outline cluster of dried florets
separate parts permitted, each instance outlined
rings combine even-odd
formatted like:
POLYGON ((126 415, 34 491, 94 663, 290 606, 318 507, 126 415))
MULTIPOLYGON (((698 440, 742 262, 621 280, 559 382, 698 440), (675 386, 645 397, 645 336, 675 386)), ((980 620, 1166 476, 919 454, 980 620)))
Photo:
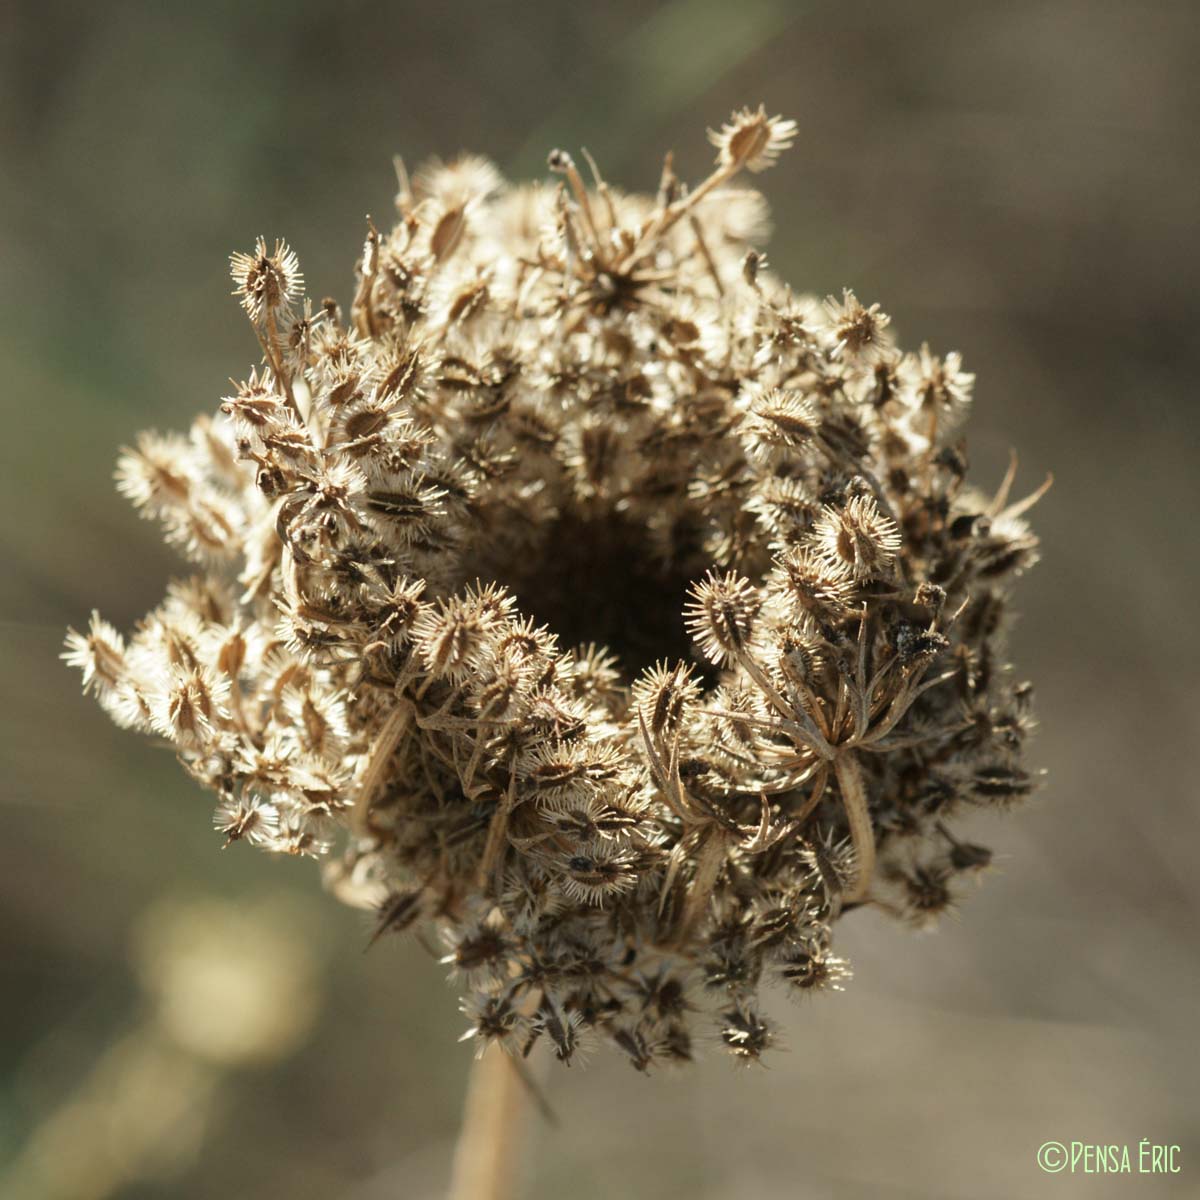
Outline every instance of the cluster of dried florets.
POLYGON ((301 304, 298 262, 282 243, 232 258, 233 281, 262 346, 263 364, 186 437, 146 435, 120 460, 119 487, 199 566, 126 641, 99 618, 66 653, 118 723, 169 738, 193 777, 220 795, 215 824, 224 838, 325 859, 329 885, 344 900, 378 908, 380 932, 437 923, 464 988, 472 1035, 522 1054, 543 1037, 566 1063, 596 1036, 615 1044, 639 1068, 692 1057, 696 1013, 715 1013, 720 1039, 738 1059, 756 1060, 774 1038, 759 1005, 759 983, 771 976, 798 992, 839 985, 848 968, 832 951, 831 926, 845 909, 871 901, 923 922, 951 905, 961 880, 988 865, 989 851, 956 838, 946 823, 961 809, 1013 803, 1034 786, 1020 759, 1031 722, 1028 687, 1010 685, 1001 654, 1011 580, 1034 560, 1037 544, 1004 486, 990 499, 967 486, 959 430, 973 382, 956 355, 901 354, 877 305, 800 298, 772 277, 754 246, 766 236, 765 202, 728 184, 741 170, 764 170, 795 137, 795 125, 758 111, 742 110, 715 135, 716 169, 689 191, 665 164, 657 197, 623 194, 554 151, 558 186, 507 188, 489 163, 469 157, 400 180, 398 225, 386 237, 370 226, 347 321, 333 301, 301 304))

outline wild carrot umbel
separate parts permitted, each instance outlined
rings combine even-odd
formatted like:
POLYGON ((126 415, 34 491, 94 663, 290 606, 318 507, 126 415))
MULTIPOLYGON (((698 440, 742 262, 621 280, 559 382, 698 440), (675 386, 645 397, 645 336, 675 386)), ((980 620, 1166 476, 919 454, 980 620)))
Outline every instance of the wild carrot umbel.
POLYGON ((639 1068, 691 1059, 699 1019, 715 1019, 717 1040, 739 1061, 756 1061, 775 1037, 758 995, 765 978, 797 993, 839 986, 849 970, 833 950, 832 927, 847 907, 873 902, 922 924, 950 905, 990 856, 949 831, 959 812, 1014 803, 1035 787, 1022 757, 1031 722, 1029 687, 1012 683, 1003 653, 1011 583, 1037 556, 1024 514, 1040 493, 1010 502, 1015 466, 991 498, 968 484, 962 429, 973 381, 956 356, 899 350, 887 315, 848 292, 820 303, 772 277, 757 246, 766 237, 766 203, 739 178, 769 168, 799 133, 763 110, 741 110, 716 134, 713 173, 688 189, 666 160, 656 196, 625 194, 560 150, 550 154, 551 185, 508 187, 488 161, 470 157, 399 175, 398 222, 386 235, 369 223, 351 306, 305 300, 297 258, 281 241, 232 257, 233 284, 262 348, 262 362, 185 436, 145 434, 120 458, 118 485, 196 565, 127 641, 101 618, 68 639, 67 658, 117 723, 170 739, 189 773, 218 796, 215 824, 221 839, 319 859, 338 898, 378 911, 378 933, 438 926, 474 1040, 523 1056, 541 1039, 567 1064, 602 1040, 639 1068))

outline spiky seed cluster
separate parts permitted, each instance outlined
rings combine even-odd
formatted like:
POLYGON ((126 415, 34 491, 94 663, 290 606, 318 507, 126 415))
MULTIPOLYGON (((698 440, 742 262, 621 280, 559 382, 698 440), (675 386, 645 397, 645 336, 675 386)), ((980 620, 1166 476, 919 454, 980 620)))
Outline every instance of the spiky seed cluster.
POLYGON ((144 434, 118 466, 119 487, 199 566, 127 640, 97 616, 65 654, 117 723, 170 739, 191 775, 218 794, 214 823, 221 838, 324 859, 327 884, 344 901, 378 909, 378 932, 438 924, 475 1038, 523 1053, 544 1039, 564 1063, 601 1038, 641 1069, 691 1058, 698 1014, 716 1017, 716 1037, 739 1061, 757 1060, 775 1036, 759 1005, 759 983, 773 978, 798 994, 840 984, 848 968, 832 951, 832 924, 846 908, 871 901, 922 923, 945 909, 990 857, 948 830, 958 812, 1019 801, 1035 786, 1021 759, 1031 723, 1028 687, 1012 687, 1002 658, 1010 582, 1034 561, 1037 545, 1005 483, 990 500, 966 484, 957 433, 973 383, 955 355, 901 354, 877 305, 800 298, 772 277, 750 242, 765 235, 764 201, 729 184, 740 171, 767 168, 797 130, 762 110, 738 112, 717 134, 714 173, 687 191, 666 164, 657 198, 620 194, 555 151, 558 186, 506 188, 491 165, 473 157, 401 177, 398 225, 386 236, 369 226, 347 320, 334 302, 301 303, 299 265, 283 243, 232 257, 232 280, 262 346, 263 362, 185 437, 144 434))

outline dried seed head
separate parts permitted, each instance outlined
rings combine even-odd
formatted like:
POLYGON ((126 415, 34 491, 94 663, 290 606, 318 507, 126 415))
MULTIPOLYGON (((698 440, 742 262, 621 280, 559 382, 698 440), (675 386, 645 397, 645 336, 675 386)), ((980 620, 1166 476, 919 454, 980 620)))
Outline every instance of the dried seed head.
POLYGON ((818 947, 795 949, 781 958, 778 967, 779 978, 798 994, 819 991, 825 989, 840 991, 852 973, 846 961, 833 955, 818 947))
POLYGON ((645 673, 634 685, 633 702, 653 735, 665 734, 670 735, 676 732, 688 706, 694 703, 699 697, 701 689, 694 675, 692 666, 679 663, 669 665, 663 661, 645 673))
POLYGON ((854 496, 843 508, 827 506, 814 529, 814 547, 832 570, 846 578, 861 582, 888 576, 901 546, 901 538, 895 522, 882 513, 872 496, 854 496))
POLYGON ((187 435, 143 434, 119 460, 118 486, 196 566, 126 640, 94 614, 85 632, 68 634, 64 656, 117 723, 170 739, 188 773, 217 796, 214 824, 223 840, 328 861, 324 877, 338 899, 376 910, 375 934, 437 926, 476 1041, 523 1055, 542 1037, 564 1063, 578 1061, 583 1043, 604 1041, 640 1071, 689 1061, 707 1013, 736 1059, 756 1062, 775 1037, 759 1008, 772 981, 796 993, 837 988, 849 971, 831 947, 841 912, 876 900, 922 924, 946 908, 961 877, 981 874, 991 856, 946 828, 969 805, 1013 806, 1038 784, 1023 759, 1033 722, 1028 687, 1012 687, 1004 653, 1015 581, 1038 553, 1026 514, 1045 489, 1009 504, 1012 470, 992 498, 969 486, 962 427, 973 383, 956 354, 901 353, 879 305, 805 297, 772 276, 757 248, 770 227, 764 198, 730 181, 770 166, 797 135, 794 122, 743 109, 715 134, 716 168, 689 188, 667 160, 656 197, 610 189, 587 153, 591 187, 565 151, 550 156, 558 187, 506 187, 491 163, 470 156, 398 174, 397 227, 369 226, 350 304, 305 299, 296 257, 282 242, 231 258, 232 278, 263 358, 187 435))
POLYGON ((873 364, 892 349, 893 341, 887 330, 891 318, 881 311, 878 303, 864 308, 851 290, 845 290, 841 302, 830 296, 825 301, 825 317, 834 339, 833 353, 837 356, 856 361, 873 364))
POLYGON ((268 254, 265 242, 260 236, 252 253, 235 252, 230 258, 230 274, 235 286, 234 294, 251 320, 257 324, 269 316, 278 318, 290 315, 292 306, 304 284, 297 257, 284 241, 276 240, 272 251, 268 254))
POLYGON ((713 572, 691 589, 691 601, 685 610, 688 630, 703 652, 711 661, 719 665, 733 660, 748 647, 753 629, 753 624, 760 602, 757 591, 747 579, 731 571, 722 576, 713 572))
POLYGON ((477 1057, 483 1054, 489 1045, 495 1044, 514 1054, 519 1053, 521 1043, 527 1036, 529 1021, 514 1005, 509 997, 484 994, 470 998, 459 1007, 470 1023, 459 1041, 478 1039, 477 1057))
POLYGON ((772 1026, 751 1007, 740 1005, 722 1014, 721 1038, 735 1060, 745 1064, 758 1063, 763 1053, 775 1042, 772 1026))
POLYGON ((580 845, 575 852, 561 862, 560 887, 571 902, 601 906, 634 887, 636 882, 634 871, 635 861, 629 854, 599 841, 580 845))
POLYGON ((66 663, 82 672, 84 691, 94 691, 101 697, 115 692, 126 677, 126 661, 124 640, 115 628, 93 611, 87 634, 83 635, 71 630, 68 634, 65 651, 61 656, 66 663))
POLYGON ((720 166, 742 168, 758 174, 774 165, 780 153, 791 147, 798 131, 797 122, 777 116, 768 117, 764 106, 760 105, 756 111, 747 107, 733 113, 729 121, 716 131, 709 130, 709 140, 718 149, 717 162, 720 166))
POLYGON ((580 1051, 580 1036, 583 1019, 579 1012, 565 1010, 548 996, 534 1017, 534 1030, 539 1035, 544 1035, 548 1040, 558 1061, 569 1064, 578 1059, 580 1051))
POLYGON ((946 418, 957 419, 970 403, 975 376, 962 371, 962 357, 954 351, 941 359, 932 354, 927 344, 923 344, 918 355, 906 355, 900 364, 898 381, 914 408, 926 414, 936 414, 943 422, 946 418))
POLYGON ((458 597, 437 606, 424 609, 413 624, 413 637, 427 670, 435 677, 465 678, 478 667, 484 653, 487 633, 485 622, 476 607, 458 597))
POLYGON ((271 846, 279 835, 279 815, 276 807, 255 794, 237 796, 230 795, 223 799, 214 811, 213 824, 218 833, 224 836, 226 848, 236 841, 245 841, 248 845, 271 846))
POLYGON ((813 400, 795 391, 787 389, 765 389, 755 384, 744 392, 749 411, 742 425, 742 434, 750 454, 764 458, 775 452, 797 451, 807 446, 819 435, 821 422, 818 409, 813 400))
POLYGON ((781 584, 800 607, 819 621, 828 622, 845 615, 852 598, 852 584, 847 579, 843 561, 839 556, 832 561, 818 549, 811 546, 790 547, 782 553, 778 560, 781 584))

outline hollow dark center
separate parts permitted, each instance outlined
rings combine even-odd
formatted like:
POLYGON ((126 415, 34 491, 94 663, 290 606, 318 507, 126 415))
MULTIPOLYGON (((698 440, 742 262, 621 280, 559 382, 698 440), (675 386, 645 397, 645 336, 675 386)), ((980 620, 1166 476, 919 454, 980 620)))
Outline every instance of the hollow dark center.
POLYGON ((539 550, 492 563, 493 578, 511 589, 523 610, 555 632, 563 649, 591 642, 602 645, 618 657, 622 671, 629 680, 660 659, 697 660, 682 615, 689 586, 702 572, 701 565, 664 565, 648 544, 644 531, 610 511, 594 517, 573 513, 564 514, 549 527, 539 550))

